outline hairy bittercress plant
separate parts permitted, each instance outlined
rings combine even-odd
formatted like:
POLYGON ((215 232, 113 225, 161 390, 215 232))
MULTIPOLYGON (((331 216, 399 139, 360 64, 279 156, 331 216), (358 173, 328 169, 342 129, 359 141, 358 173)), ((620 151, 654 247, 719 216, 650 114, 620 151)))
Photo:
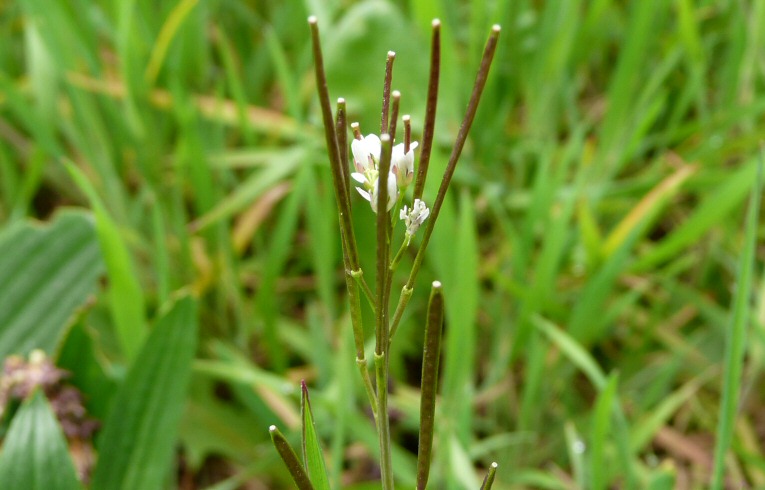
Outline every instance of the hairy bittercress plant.
MULTIPOLYGON (((394 473, 391 464, 391 448, 388 403, 388 358, 392 340, 413 291, 415 279, 421 267, 424 254, 475 115, 497 44, 500 28, 494 25, 487 42, 469 103, 437 194, 428 209, 423 193, 433 142, 440 68, 440 21, 433 20, 429 84, 421 152, 415 177, 415 151, 420 144, 411 140, 411 116, 403 116, 404 142, 394 145, 401 93, 391 90, 395 52, 388 52, 383 87, 380 133, 363 136, 358 123, 351 124, 353 138, 350 144, 352 165, 348 153, 348 129, 345 100, 338 98, 337 113, 333 117, 323 64, 317 19, 311 16, 308 21, 311 29, 316 79, 339 217, 345 273, 356 351, 356 360, 374 416, 380 445, 380 464, 383 490, 394 489, 394 473), (360 185, 355 189, 370 205, 376 220, 376 272, 374 293, 367 283, 361 268, 351 216, 351 179, 360 185), (392 319, 389 315, 392 274, 415 234, 424 224, 424 230, 407 282, 403 287, 392 319), (365 354, 360 298, 364 294, 375 315, 374 385, 371 379, 365 354), (405 227, 404 239, 396 255, 391 258, 391 239, 396 215, 405 227), (411 201, 405 205, 407 187, 414 183, 411 201)), ((436 391, 444 308, 441 282, 433 281, 426 322, 422 375, 417 482, 417 490, 427 487, 434 430, 436 391)), ((303 413, 303 464, 275 426, 270 429, 274 443, 300 489, 329 488, 314 429, 307 390, 304 385, 301 405, 303 413)), ((494 462, 481 488, 490 489, 497 466, 494 462)))

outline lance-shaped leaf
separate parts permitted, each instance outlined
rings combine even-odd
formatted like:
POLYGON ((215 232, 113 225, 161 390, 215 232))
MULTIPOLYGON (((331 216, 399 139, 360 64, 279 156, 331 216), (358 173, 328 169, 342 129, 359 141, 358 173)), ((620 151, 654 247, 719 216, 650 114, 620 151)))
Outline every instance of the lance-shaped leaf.
POLYGON ((271 425, 269 429, 272 441, 277 451, 287 467, 293 479, 299 490, 315 490, 310 481, 308 476, 293 449, 282 433, 278 429, 275 425, 271 425))
POLYGON ((305 381, 302 382, 301 410, 302 416, 302 445, 304 462, 311 480, 317 490, 329 490, 330 488, 322 451, 316 431, 309 399, 307 387, 305 381))
POLYGON ((438 378, 438 371, 441 347, 442 329, 444 313, 444 303, 441 282, 433 281, 428 308, 425 335, 421 387, 420 423, 418 457, 417 466, 417 490, 425 490, 428 480, 431 461, 432 446, 434 431, 435 408, 438 378))
POLYGON ((27 400, 13 419, 0 456, 0 482, 3 488, 33 490, 74 490, 82 488, 77 478, 74 467, 70 458, 64 436, 44 395, 38 390, 31 399, 27 400))
POLYGON ((159 489, 164 487, 173 459, 178 427, 184 406, 186 389, 190 378, 191 366, 196 347, 197 333, 196 303, 192 298, 186 297, 177 301, 169 311, 158 321, 118 390, 111 411, 104 424, 99 450, 100 457, 94 473, 92 488, 102 490, 159 489))

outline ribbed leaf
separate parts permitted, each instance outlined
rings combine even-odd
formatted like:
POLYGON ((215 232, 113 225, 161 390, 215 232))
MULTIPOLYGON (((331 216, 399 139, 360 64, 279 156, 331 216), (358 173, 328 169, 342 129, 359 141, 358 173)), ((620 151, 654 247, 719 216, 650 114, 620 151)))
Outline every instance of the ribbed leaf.
POLYGON ((100 457, 94 474, 92 487, 101 490, 119 489, 126 490, 138 489, 149 490, 162 488, 171 466, 178 427, 184 404, 186 388, 190 377, 190 370, 196 346, 197 329, 196 304, 191 298, 187 297, 180 300, 158 321, 116 394, 112 409, 104 425, 99 451, 100 457))
POLYGON ((27 222, 18 223, 0 233, 0 359, 12 353, 25 355, 34 349, 41 349, 50 353, 58 343, 70 318, 76 309, 82 305, 95 288, 97 278, 104 270, 91 216, 84 212, 66 211, 59 214, 52 224, 40 227, 27 222))
POLYGON ((13 419, 0 456, 0 480, 2 488, 32 490, 73 490, 81 488, 71 461, 63 434, 44 395, 38 390, 21 408, 13 419))

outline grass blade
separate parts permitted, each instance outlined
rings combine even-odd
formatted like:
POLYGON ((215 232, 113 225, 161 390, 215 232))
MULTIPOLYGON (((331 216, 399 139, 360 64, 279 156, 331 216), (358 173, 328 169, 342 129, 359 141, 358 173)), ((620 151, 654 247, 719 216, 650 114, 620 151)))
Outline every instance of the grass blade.
POLYGON ((750 301, 755 265, 755 253, 760 203, 762 168, 763 164, 761 159, 758 165, 755 185, 750 197, 744 242, 744 249, 740 258, 736 289, 731 314, 731 323, 727 331, 722 401, 720 407, 714 458, 714 465, 710 489, 715 490, 722 489, 725 466, 725 458, 732 441, 735 422, 736 421, 741 387, 747 325, 751 307, 750 301))
POLYGON ((115 324, 123 353, 127 359, 132 359, 136 356, 147 333, 144 314, 145 314, 143 289, 139 281, 130 253, 117 225, 112 219, 93 186, 82 171, 73 164, 67 163, 66 166, 70 174, 80 188, 88 197, 96 218, 96 229, 109 276, 110 284, 108 294, 110 307, 114 324, 115 324))
POLYGON ((312 482, 317 490, 329 490, 330 488, 324 459, 318 436, 316 431, 306 384, 304 380, 302 383, 301 409, 302 415, 302 444, 304 463, 312 482))

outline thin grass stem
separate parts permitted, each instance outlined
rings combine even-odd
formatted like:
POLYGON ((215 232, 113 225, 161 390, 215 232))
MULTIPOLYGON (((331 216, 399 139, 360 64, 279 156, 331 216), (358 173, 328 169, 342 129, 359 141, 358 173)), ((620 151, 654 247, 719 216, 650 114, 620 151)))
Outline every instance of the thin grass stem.
POLYGON ((717 490, 724 488, 725 458, 731 444, 738 411, 745 351, 748 320, 751 308, 750 302, 755 264, 755 253, 757 238, 757 226, 761 202, 760 198, 763 166, 763 156, 758 164, 756 181, 750 197, 745 233, 744 249, 741 255, 731 315, 731 325, 727 332, 722 399, 719 410, 717 437, 714 454, 714 463, 710 489, 717 490))

